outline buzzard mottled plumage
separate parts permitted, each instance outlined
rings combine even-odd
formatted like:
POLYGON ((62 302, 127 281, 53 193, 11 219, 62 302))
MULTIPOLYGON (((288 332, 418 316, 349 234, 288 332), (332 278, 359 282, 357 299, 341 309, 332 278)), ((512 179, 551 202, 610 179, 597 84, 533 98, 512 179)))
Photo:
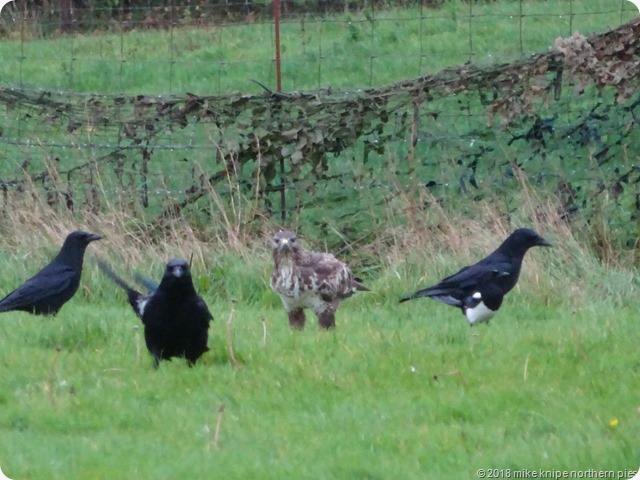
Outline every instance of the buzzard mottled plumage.
POLYGON ((287 313, 291 327, 300 329, 304 327, 305 319, 304 308, 310 308, 317 316, 321 327, 327 329, 335 327, 335 314, 341 300, 349 297, 357 291, 365 291, 369 290, 352 273, 348 266, 329 253, 305 251, 299 244, 294 233, 290 231, 280 231, 273 238, 273 256, 275 265, 271 278, 270 286, 280 297, 287 313))

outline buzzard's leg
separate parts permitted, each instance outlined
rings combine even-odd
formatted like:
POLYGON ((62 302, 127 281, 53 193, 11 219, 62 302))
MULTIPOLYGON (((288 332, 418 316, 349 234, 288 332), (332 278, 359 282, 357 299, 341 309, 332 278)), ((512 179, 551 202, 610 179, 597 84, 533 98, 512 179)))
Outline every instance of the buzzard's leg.
POLYGON ((289 323, 292 328, 301 330, 304 328, 305 320, 305 316, 304 312, 302 308, 298 308, 288 312, 289 323))
POLYGON ((325 310, 325 311, 318 313, 319 324, 322 328, 327 329, 331 329, 335 327, 335 311, 330 309, 325 310))

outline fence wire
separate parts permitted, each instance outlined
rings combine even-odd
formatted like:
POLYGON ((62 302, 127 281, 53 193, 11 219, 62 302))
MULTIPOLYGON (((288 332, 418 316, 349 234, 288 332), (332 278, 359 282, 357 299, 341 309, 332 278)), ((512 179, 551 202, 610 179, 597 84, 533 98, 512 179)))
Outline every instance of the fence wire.
MULTIPOLYGON (((151 0, 147 5, 106 7, 104 2, 87 2, 91 7, 76 4, 66 16, 59 8, 64 2, 49 3, 47 8, 33 7, 33 2, 17 0, 5 6, 0 17, 0 34, 4 33, 2 80, 13 85, 65 90, 75 92, 166 94, 192 92, 206 95, 258 91, 251 78, 271 87, 275 85, 272 5, 250 2, 164 2, 158 7, 151 0), (42 46, 42 39, 58 37, 68 31, 61 49, 54 56, 42 46), (86 35, 97 35, 101 40, 88 52, 81 40, 86 35), (39 65, 54 73, 45 80, 31 74, 39 65), (146 70, 163 78, 161 82, 144 82, 146 70), (241 82, 228 73, 236 69, 247 73, 241 82), (146 41, 154 43, 153 55, 139 44, 146 41), (131 32, 150 33, 147 41, 131 32)), ((345 2, 283 3, 281 15, 283 85, 284 91, 309 90, 327 87, 350 89, 385 85, 402 80, 436 72, 444 68, 469 61, 481 64, 512 61, 547 49, 556 37, 567 37, 578 31, 586 35, 616 27, 638 15, 637 9, 628 0, 518 0, 498 2, 452 1, 437 3, 425 1, 411 2, 401 8, 388 8, 389 4, 345 2), (453 52, 442 42, 448 36, 465 39, 464 47, 453 52)))
MULTIPOLYGON (((519 171, 524 171, 533 183, 560 196, 563 216, 595 211, 592 199, 613 192, 619 209, 609 218, 623 226, 640 211, 637 119, 639 103, 637 91, 619 98, 615 88, 581 84, 574 78, 562 78, 563 67, 555 54, 545 54, 555 37, 570 37, 573 32, 604 31, 638 15, 627 0, 555 1, 538 2, 521 0, 501 3, 447 2, 435 7, 423 3, 395 8, 349 5, 347 11, 311 13, 284 5, 281 31, 284 94, 276 94, 273 45, 254 45, 273 29, 268 7, 243 4, 184 6, 74 9, 71 15, 53 9, 39 15, 18 1, 2 10, 4 62, 2 70, 0 129, 0 177, 5 211, 21 201, 20 195, 34 186, 51 207, 98 212, 115 204, 160 220, 185 213, 204 223, 215 216, 212 197, 220 198, 242 224, 267 217, 351 237, 380 229, 408 192, 415 194, 420 210, 462 199, 478 200, 499 193, 509 209, 515 208, 509 192, 517 189, 519 171), (428 41, 443 32, 466 39, 458 50, 428 41), (78 47, 89 35, 98 37, 97 47, 87 52, 78 47), (66 47, 53 56, 44 44, 55 41, 66 47), (224 73, 242 68, 244 83, 224 73), (237 206, 240 197, 252 205, 238 214, 237 206), (540 100, 527 97, 532 88, 542 91, 540 100), (508 35, 492 27, 499 17, 508 35)), ((630 57, 621 61, 632 74, 638 70, 638 52, 628 33, 638 36, 638 25, 630 24, 614 35, 593 37, 602 62, 621 62, 611 45, 624 44, 630 57)))

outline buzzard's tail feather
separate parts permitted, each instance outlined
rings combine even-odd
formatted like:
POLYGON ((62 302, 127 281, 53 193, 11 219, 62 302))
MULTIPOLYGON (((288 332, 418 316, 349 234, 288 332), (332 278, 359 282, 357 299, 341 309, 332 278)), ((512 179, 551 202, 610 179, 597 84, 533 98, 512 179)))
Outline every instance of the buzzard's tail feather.
POLYGON ((370 291, 363 283, 362 279, 358 277, 354 277, 353 286, 356 291, 370 291))
POLYGON ((358 291, 371 291, 366 287, 364 286, 361 279, 357 277, 353 277, 348 289, 344 291, 337 294, 338 298, 342 300, 350 297, 354 295, 358 291))

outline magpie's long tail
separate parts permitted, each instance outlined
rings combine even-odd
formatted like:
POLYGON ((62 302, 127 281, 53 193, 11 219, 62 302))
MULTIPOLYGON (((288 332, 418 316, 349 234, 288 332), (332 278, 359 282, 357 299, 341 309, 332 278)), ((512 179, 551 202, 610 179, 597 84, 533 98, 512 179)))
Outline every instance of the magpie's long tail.
POLYGON ((134 274, 136 281, 142 285, 147 289, 149 294, 151 294, 157 290, 159 286, 160 285, 137 272, 134 274))
POLYGON ((144 306, 149 298, 148 296, 145 296, 133 288, 113 271, 110 266, 101 260, 97 259, 96 262, 98 264, 98 268, 114 283, 127 292, 127 299, 136 315, 142 319, 142 314, 144 311, 144 306))
POLYGON ((129 285, 120 277, 115 273, 107 263, 102 260, 98 259, 96 262, 100 270, 111 280, 119 286, 128 293, 130 291, 134 289, 129 285))
POLYGON ((120 287, 127 293, 128 301, 136 313, 139 314, 138 309, 138 303, 142 296, 141 293, 134 289, 115 273, 107 263, 99 259, 96 262, 100 270, 111 280, 120 287))
POLYGON ((400 299, 398 303, 402 303, 413 299, 432 296, 430 295, 431 289, 429 288, 417 291, 400 299))
POLYGON ((438 285, 417 291, 410 295, 404 297, 399 300, 400 303, 417 298, 428 297, 454 307, 461 307, 463 303, 462 300, 465 297, 462 292, 456 289, 451 289, 438 285))

